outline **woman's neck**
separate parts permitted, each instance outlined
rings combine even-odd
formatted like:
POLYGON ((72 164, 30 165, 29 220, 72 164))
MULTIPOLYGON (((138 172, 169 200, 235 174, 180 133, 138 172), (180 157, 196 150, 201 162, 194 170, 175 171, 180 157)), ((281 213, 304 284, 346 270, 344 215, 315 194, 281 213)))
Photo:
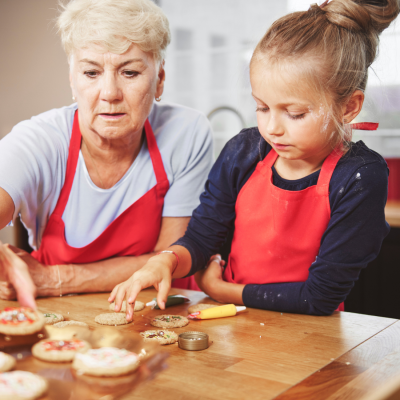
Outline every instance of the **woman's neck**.
POLYGON ((145 135, 144 128, 138 133, 126 138, 114 140, 105 139, 94 133, 84 134, 82 131, 82 136, 81 151, 90 177, 93 183, 100 188, 104 189, 108 189, 112 187, 123 177, 139 154, 145 135))

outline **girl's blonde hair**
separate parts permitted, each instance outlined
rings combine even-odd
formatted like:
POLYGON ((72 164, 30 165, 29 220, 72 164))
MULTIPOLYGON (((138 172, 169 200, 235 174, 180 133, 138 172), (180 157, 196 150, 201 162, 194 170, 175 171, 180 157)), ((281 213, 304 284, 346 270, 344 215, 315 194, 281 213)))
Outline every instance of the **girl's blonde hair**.
POLYGON ((133 42, 138 45, 143 51, 152 53, 157 61, 161 62, 165 57, 166 48, 170 42, 169 22, 163 11, 150 0, 72 0, 67 4, 62 6, 63 10, 59 16, 57 22, 63 46, 69 58, 74 49, 89 47, 95 45, 99 46, 105 50, 118 54, 125 53, 133 42))
POLYGON ((399 13, 399 0, 333 0, 321 7, 314 3, 308 11, 289 14, 275 21, 258 44, 252 57, 251 64, 259 60, 265 60, 269 65, 288 61, 294 66, 301 62, 309 81, 323 97, 326 105, 330 106, 330 114, 334 121, 339 134, 332 137, 333 145, 341 143, 349 145, 351 138, 351 130, 345 130, 340 110, 348 101, 353 93, 357 90, 365 91, 368 77, 368 69, 376 57, 380 33, 389 26, 399 13))

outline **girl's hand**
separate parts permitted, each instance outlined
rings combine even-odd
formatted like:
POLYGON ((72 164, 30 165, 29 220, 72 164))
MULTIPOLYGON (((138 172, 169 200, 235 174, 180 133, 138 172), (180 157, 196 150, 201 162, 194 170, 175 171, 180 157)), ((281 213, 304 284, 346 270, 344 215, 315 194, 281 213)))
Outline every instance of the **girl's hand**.
POLYGON ((27 306, 36 309, 35 299, 37 290, 35 284, 34 284, 30 275, 28 265, 17 255, 12 251, 8 245, 3 245, 0 241, 0 269, 2 282, 0 282, 0 299, 9 300, 17 298, 21 306, 27 306))
POLYGON ((218 289, 223 282, 223 268, 225 264, 225 260, 221 260, 221 256, 218 254, 211 257, 208 263, 206 268, 200 271, 195 274, 195 279, 197 284, 200 288, 203 291, 213 299, 217 300, 218 294, 218 289))
POLYGON ((111 304, 115 299, 115 311, 118 312, 121 308, 123 300, 126 299, 126 317, 127 321, 131 321, 133 317, 134 305, 137 296, 142 289, 152 286, 158 291, 157 302, 161 309, 165 309, 165 305, 171 285, 172 273, 176 260, 174 255, 164 253, 153 257, 148 260, 144 267, 137 271, 127 280, 115 286, 108 299, 111 304))

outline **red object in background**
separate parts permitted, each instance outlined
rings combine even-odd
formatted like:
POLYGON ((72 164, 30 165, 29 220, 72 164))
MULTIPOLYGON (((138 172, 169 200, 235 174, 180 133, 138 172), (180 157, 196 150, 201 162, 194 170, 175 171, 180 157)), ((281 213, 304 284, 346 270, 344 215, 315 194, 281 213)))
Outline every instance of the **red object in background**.
POLYGON ((388 201, 400 201, 400 158, 390 158, 385 160, 388 165, 390 171, 389 176, 388 199, 388 201))

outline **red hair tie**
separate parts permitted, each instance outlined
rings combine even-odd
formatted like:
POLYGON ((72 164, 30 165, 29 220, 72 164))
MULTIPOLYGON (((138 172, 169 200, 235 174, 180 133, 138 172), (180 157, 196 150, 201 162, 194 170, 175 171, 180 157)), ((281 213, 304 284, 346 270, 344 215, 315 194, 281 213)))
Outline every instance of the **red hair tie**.
POLYGON ((351 129, 361 130, 365 130, 370 131, 377 130, 379 123, 366 122, 363 122, 359 123, 350 124, 351 129))

